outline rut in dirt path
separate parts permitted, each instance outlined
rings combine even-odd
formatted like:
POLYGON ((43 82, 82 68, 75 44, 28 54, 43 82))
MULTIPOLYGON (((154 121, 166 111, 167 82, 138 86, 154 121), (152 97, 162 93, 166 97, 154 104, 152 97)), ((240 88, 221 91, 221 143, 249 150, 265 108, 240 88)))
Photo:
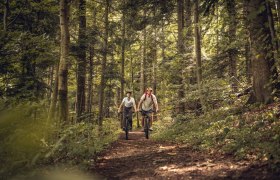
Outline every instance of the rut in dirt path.
MULTIPOLYGON (((268 173, 259 167, 252 166, 250 162, 246 161, 236 161, 232 158, 216 154, 207 154, 192 150, 191 148, 181 145, 173 143, 159 142, 151 140, 146 140, 143 133, 138 131, 129 133, 130 140, 124 140, 124 135, 120 136, 119 140, 114 143, 105 151, 100 155, 94 167, 93 166, 94 171, 106 179, 207 179, 239 179, 258 178, 256 179, 268 178, 268 173)), ((269 177, 274 179, 274 176, 269 177)))

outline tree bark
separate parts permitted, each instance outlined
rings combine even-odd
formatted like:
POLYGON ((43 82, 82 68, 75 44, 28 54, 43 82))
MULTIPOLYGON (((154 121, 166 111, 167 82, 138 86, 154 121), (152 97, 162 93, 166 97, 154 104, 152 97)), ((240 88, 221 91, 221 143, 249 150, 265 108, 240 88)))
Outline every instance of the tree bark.
POLYGON ((252 69, 253 83, 253 87, 255 98, 257 102, 265 103, 269 103, 273 101, 273 96, 272 94, 274 87, 273 81, 277 79, 277 73, 275 65, 275 60, 273 56, 273 45, 269 27, 267 26, 268 22, 268 17, 267 10, 265 6, 265 0, 248 0, 248 8, 249 14, 257 14, 249 18, 249 27, 252 51, 252 69))
POLYGON ((90 45, 89 52, 89 58, 88 75, 88 85, 87 102, 87 110, 85 110, 89 113, 93 112, 92 111, 92 107, 93 93, 92 95, 93 91, 93 62, 94 50, 94 46, 92 45, 90 45))
POLYGON ((235 43, 236 39, 236 30, 237 26, 236 15, 236 4, 235 0, 229 0, 231 1, 226 1, 226 5, 228 14, 229 16, 229 28, 228 32, 229 38, 229 47, 228 51, 229 65, 229 71, 232 91, 235 92, 239 91, 238 90, 237 77, 237 50, 234 43, 235 43))
MULTIPOLYGON (((147 36, 146 27, 143 31, 143 43, 142 50, 143 48, 143 53, 142 57, 143 56, 141 60, 140 75, 140 94, 144 93, 145 92, 146 84, 146 72, 145 74, 146 66, 146 54, 147 36)), ((146 18, 146 12, 145 10, 144 15, 146 18)))
POLYGON ((248 40, 247 40, 245 44, 245 55, 246 67, 246 71, 247 83, 250 84, 252 83, 251 78, 252 77, 251 72, 251 57, 250 52, 251 54, 250 49, 250 44, 248 40))
POLYGON ((3 17, 3 31, 6 32, 7 30, 7 21, 9 10, 9 0, 5 0, 4 6, 5 5, 3 17))
POLYGON ((59 99, 58 104, 59 114, 59 118, 62 123, 66 123, 68 120, 68 74, 69 44, 69 27, 68 23, 69 13, 69 4, 68 0, 60 0, 60 22, 61 36, 60 49, 61 47, 60 55, 60 59, 58 77, 58 95, 59 99))
MULTIPOLYGON (((87 112, 90 113, 90 122, 92 117, 91 115, 93 103, 93 84, 94 66, 94 62, 95 44, 95 40, 91 41, 93 42, 90 42, 89 49, 89 56, 88 73, 88 84, 87 101, 87 112)), ((93 28, 96 28, 96 19, 97 21, 96 14, 97 16, 97 11, 94 7, 93 12, 93 28)), ((94 39, 96 38, 92 38, 94 39)))
POLYGON ((268 17, 268 21, 269 25, 270 33, 272 40, 274 52, 274 58, 277 60, 279 56, 279 46, 276 33, 275 29, 275 25, 272 12, 271 7, 271 5, 269 1, 267 0, 265 0, 266 4, 267 13, 268 17))
POLYGON ((199 9, 198 11, 199 4, 199 0, 194 0, 194 24, 195 44, 195 48, 196 66, 196 71, 197 81, 200 98, 200 101, 203 108, 204 106, 204 99, 202 89, 202 70, 201 53, 201 39, 200 35, 199 18, 199 9))
POLYGON ((109 0, 106 0, 105 9, 105 18, 104 22, 105 30, 104 39, 103 52, 103 56, 101 64, 101 79, 99 93, 99 110, 98 123, 99 127, 101 127, 103 122, 103 115, 104 107, 103 109, 104 99, 104 94, 106 82, 105 72, 106 72, 107 53, 108 49, 108 42, 109 24, 109 19, 108 21, 109 15, 109 0))
POLYGON ((125 66, 125 43, 126 45, 125 40, 126 42, 125 37, 126 33, 125 26, 125 14, 123 10, 122 15, 122 35, 121 52, 121 100, 124 96, 124 92, 125 76, 124 72, 125 66))
POLYGON ((51 96, 51 101, 49 110, 48 119, 49 120, 50 120, 55 117, 56 108, 57 104, 58 90, 58 78, 59 64, 57 64, 55 70, 55 79, 53 84, 53 88, 51 96))
POLYGON ((248 18, 247 18, 249 14, 248 9, 248 0, 243 0, 243 5, 244 23, 245 27, 244 27, 246 35, 245 49, 245 53, 246 69, 246 74, 247 82, 250 86, 252 83, 252 72, 251 57, 252 57, 251 50, 250 37, 250 33, 248 27, 249 29, 249 22, 248 18))
POLYGON ((280 0, 275 0, 276 9, 277 11, 277 15, 278 23, 280 23, 280 0))
POLYGON ((87 47, 86 38, 86 1, 84 0, 79 0, 79 9, 78 13, 79 17, 79 25, 78 42, 79 48, 78 52, 77 67, 77 96, 76 115, 78 120, 81 118, 79 118, 85 111, 85 92, 86 86, 85 88, 86 76, 86 45, 87 47))
POLYGON ((185 95, 184 90, 183 72, 184 64, 184 37, 183 33, 184 23, 184 1, 182 0, 177 0, 177 16, 178 34, 178 45, 179 61, 181 65, 179 67, 178 80, 177 82, 178 88, 177 92, 178 96, 178 113, 180 114, 184 114, 185 110, 185 103, 181 100, 183 100, 185 95))

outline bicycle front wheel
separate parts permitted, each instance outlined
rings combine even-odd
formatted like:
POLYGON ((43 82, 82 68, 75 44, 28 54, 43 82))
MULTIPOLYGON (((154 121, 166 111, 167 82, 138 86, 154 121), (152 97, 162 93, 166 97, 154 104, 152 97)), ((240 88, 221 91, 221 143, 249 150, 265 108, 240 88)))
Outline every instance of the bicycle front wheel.
POLYGON ((149 139, 149 118, 147 118, 149 117, 145 118, 145 129, 144 127, 145 135, 146 139, 149 139))
POLYGON ((129 123, 127 117, 125 123, 126 123, 125 126, 125 139, 128 140, 129 130, 129 123))

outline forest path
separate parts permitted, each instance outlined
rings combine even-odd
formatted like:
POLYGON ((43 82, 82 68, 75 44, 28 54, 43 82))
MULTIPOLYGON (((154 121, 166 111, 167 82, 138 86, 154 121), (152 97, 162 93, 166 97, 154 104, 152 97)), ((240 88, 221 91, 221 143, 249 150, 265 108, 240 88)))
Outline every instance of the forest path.
POLYGON ((129 134, 130 139, 125 141, 124 134, 120 136, 119 140, 114 143, 100 155, 96 163, 93 168, 93 171, 97 173, 106 179, 207 179, 237 179, 266 178, 268 173, 260 169, 261 167, 253 165, 248 161, 236 161, 231 156, 227 157, 216 153, 208 154, 192 150, 192 148, 173 143, 161 142, 145 139, 143 132, 136 131, 129 134))

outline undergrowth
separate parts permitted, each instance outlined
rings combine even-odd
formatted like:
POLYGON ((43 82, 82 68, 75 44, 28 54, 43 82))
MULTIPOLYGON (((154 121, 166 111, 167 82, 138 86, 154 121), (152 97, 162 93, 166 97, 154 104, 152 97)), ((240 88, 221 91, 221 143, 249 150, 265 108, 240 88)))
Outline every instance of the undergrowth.
POLYGON ((247 159, 265 161, 271 164, 279 164, 280 160, 280 135, 279 104, 275 103, 267 106, 257 107, 258 106, 251 107, 237 106, 224 106, 218 109, 208 111, 200 116, 196 116, 192 114, 186 114, 184 119, 169 121, 171 120, 165 119, 155 125, 156 132, 154 133, 153 138, 157 140, 181 142, 187 144, 194 149, 207 150, 212 151, 210 150, 220 151, 221 153, 233 155, 238 159, 247 159))
POLYGON ((61 126, 58 125, 55 120, 47 120, 47 113, 43 104, 37 103, 23 103, 6 110, 0 114, 0 179, 6 179, 11 176, 25 172, 41 166, 51 165, 63 163, 64 164, 71 164, 86 168, 93 163, 97 153, 104 149, 104 148, 117 139, 120 132, 118 122, 112 119, 104 119, 102 131, 99 130, 97 125, 89 122, 83 122, 61 126))

